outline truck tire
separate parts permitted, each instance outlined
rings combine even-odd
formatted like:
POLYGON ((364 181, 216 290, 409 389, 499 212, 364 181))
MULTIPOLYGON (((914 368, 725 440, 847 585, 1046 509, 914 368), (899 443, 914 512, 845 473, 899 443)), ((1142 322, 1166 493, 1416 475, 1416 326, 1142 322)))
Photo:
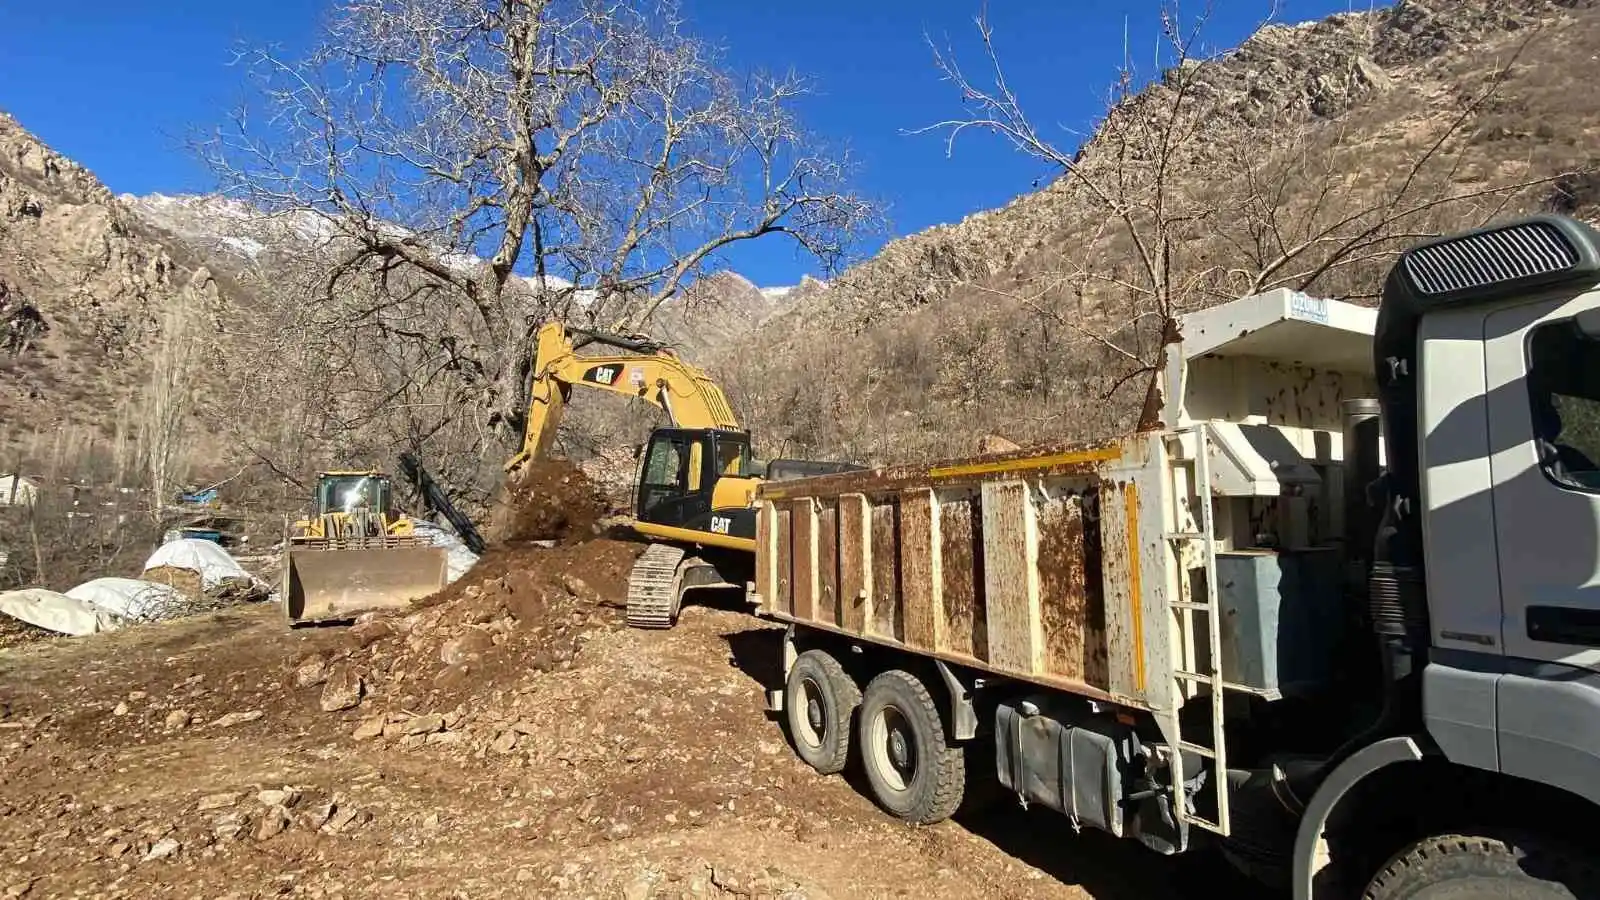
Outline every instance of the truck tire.
POLYGON ((1425 838, 1404 849, 1369 883, 1363 900, 1424 900, 1439 898, 1490 896, 1507 900, 1571 900, 1594 897, 1600 885, 1600 872, 1584 854, 1562 849, 1533 836, 1454 834, 1425 838))
POLYGON ((791 668, 785 687, 784 707, 792 741, 799 757, 818 772, 825 775, 836 774, 845 768, 849 758, 852 719, 863 698, 859 687, 833 656, 821 650, 811 649, 800 654, 791 668))
POLYGON ((888 670, 868 683, 858 718, 857 738, 865 772, 875 799, 888 813, 913 824, 932 824, 948 818, 961 805, 966 784, 963 748, 949 746, 936 703, 922 682, 913 675, 901 670, 888 670))

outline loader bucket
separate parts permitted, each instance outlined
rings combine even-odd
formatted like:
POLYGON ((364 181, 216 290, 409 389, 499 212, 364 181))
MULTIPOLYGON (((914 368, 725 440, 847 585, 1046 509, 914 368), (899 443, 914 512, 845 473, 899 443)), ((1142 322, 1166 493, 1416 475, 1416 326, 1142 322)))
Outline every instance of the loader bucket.
POLYGON ((293 545, 285 552, 282 597, 283 607, 291 624, 347 620, 364 612, 401 607, 441 590, 447 583, 446 549, 426 544, 353 548, 312 545, 293 545))

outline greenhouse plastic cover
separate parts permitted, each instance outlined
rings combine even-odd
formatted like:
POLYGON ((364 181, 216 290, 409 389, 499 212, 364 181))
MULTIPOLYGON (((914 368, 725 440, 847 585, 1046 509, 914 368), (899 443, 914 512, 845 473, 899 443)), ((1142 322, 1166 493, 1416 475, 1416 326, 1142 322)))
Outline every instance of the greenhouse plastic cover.
POLYGON ((253 583, 254 579, 222 548, 214 542, 198 539, 180 539, 163 544, 157 548, 144 565, 144 571, 162 567, 170 567, 199 572, 203 589, 209 591, 229 580, 238 579, 253 583))
POLYGON ((67 635, 80 636, 115 630, 120 627, 120 622, 109 612, 85 601, 44 589, 25 589, 0 593, 0 614, 4 614, 40 628, 67 635))
POLYGON ((138 621, 155 621, 178 614, 190 603, 181 592, 170 586, 130 578, 114 577, 102 577, 79 585, 66 592, 65 596, 86 602, 124 619, 138 621))

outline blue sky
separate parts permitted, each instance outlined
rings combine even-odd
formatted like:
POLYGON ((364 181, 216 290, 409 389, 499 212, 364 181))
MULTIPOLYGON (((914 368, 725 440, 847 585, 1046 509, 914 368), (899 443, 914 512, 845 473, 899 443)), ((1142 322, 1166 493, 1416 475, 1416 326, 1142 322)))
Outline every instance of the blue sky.
MULTIPOLYGON (((227 66, 236 43, 276 43, 293 51, 314 40, 326 0, 144 0, 79 0, 75 3, 0 0, 0 106, 56 149, 89 167, 115 192, 197 192, 209 188, 206 172, 181 148, 185 132, 220 121, 239 94, 241 72, 227 66)), ((683 0, 694 31, 723 45, 734 66, 798 71, 812 77, 817 91, 803 105, 807 124, 831 141, 847 144, 861 164, 859 187, 886 205, 893 235, 904 234, 1000 205, 1026 191, 1045 170, 996 139, 971 133, 948 159, 942 137, 903 133, 959 112, 958 96, 935 69, 923 33, 952 42, 977 71, 972 20, 982 0, 683 0)), ((990 18, 1013 85, 1036 122, 1083 131, 1093 123, 1121 57, 1125 26, 1140 70, 1153 68, 1157 0, 990 0, 990 18)), ((790 284, 815 267, 783 243, 749 246, 731 260, 739 270, 762 285, 790 284)), ((1214 0, 1205 40, 1216 49, 1239 43, 1269 8, 1269 0, 1214 0)), ((1277 20, 1293 22, 1370 6, 1369 0, 1280 0, 1277 20)))

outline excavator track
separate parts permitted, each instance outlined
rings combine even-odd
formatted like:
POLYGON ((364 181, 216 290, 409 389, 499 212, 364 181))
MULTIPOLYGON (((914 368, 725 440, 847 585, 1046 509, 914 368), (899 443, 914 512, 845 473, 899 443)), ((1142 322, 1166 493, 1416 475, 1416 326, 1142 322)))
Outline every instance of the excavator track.
POLYGON ((676 616, 677 595, 679 591, 679 566, 685 555, 684 549, 664 544, 652 544, 637 560, 630 574, 628 587, 626 621, 630 627, 661 629, 670 628, 676 616))

